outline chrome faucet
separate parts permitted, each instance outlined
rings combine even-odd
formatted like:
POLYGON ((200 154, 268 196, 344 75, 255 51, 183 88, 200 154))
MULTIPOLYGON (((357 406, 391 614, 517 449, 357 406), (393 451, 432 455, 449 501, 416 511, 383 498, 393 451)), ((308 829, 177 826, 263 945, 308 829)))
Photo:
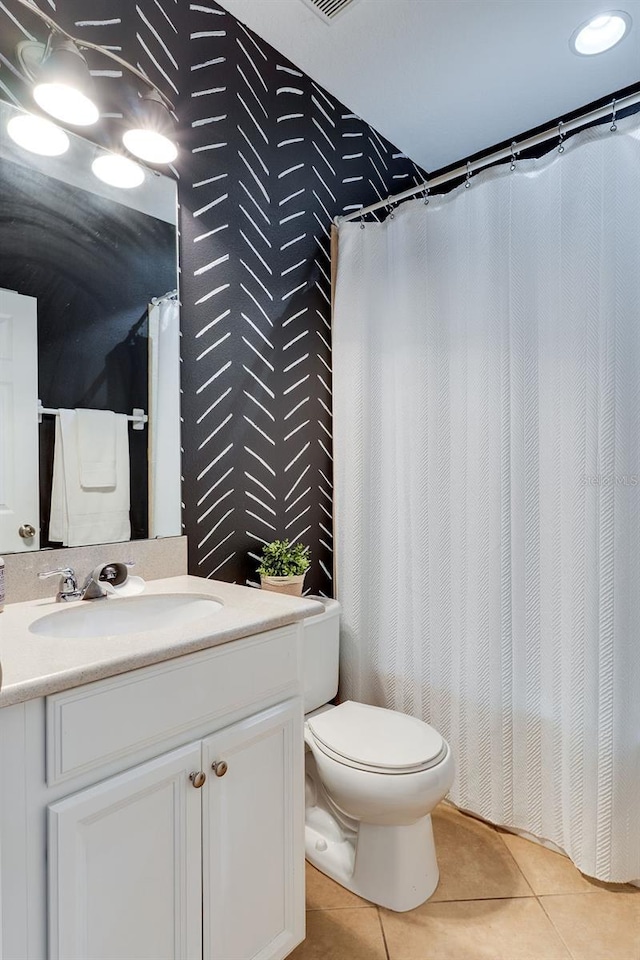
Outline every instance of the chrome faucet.
POLYGON ((60 576, 60 581, 58 591, 56 595, 56 602, 68 602, 82 599, 84 593, 79 588, 75 572, 71 567, 64 567, 44 572, 38 574, 38 578, 42 580, 54 576, 60 576))
POLYGON ((107 597, 107 592, 106 590, 95 576, 96 570, 93 573, 89 574, 83 586, 81 593, 81 599, 86 600, 92 600, 101 599, 107 597))
POLYGON ((102 583, 116 584, 127 578, 123 567, 129 568, 135 565, 133 561, 128 561, 123 564, 114 562, 98 565, 87 577, 82 588, 79 588, 75 572, 71 567, 60 568, 38 574, 39 579, 45 579, 57 575, 61 577, 59 588, 56 597, 56 602, 65 602, 79 600, 96 600, 108 597, 108 591, 102 583))

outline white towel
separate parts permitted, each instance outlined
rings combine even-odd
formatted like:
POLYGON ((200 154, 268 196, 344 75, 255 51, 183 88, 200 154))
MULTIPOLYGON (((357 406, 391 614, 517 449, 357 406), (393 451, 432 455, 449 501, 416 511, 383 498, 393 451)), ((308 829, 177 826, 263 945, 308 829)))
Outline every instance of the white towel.
POLYGON ((76 411, 62 409, 56 419, 53 476, 49 538, 64 545, 75 546, 124 541, 130 539, 131 534, 129 513, 130 505, 129 450, 128 423, 124 415, 113 415, 115 420, 115 462, 116 482, 114 488, 85 490, 80 483, 80 465, 76 411))
POLYGON ((79 478, 82 489, 104 489, 116 487, 116 414, 111 411, 76 409, 77 425, 77 444, 79 463, 79 478))

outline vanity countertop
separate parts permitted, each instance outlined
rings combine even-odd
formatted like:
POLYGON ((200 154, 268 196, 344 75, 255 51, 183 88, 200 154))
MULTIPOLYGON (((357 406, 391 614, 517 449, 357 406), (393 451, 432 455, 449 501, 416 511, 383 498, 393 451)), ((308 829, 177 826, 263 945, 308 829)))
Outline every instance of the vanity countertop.
MULTIPOLYGON (((52 598, 6 605, 0 616, 0 662, 2 669, 2 684, 0 688, 0 707, 44 696, 77 686, 293 623, 323 610, 317 601, 191 576, 179 576, 147 582, 143 595, 184 593, 217 600, 223 604, 223 609, 209 617, 178 626, 116 636, 87 638, 50 637, 31 633, 28 627, 36 620, 63 607, 52 598)), ((118 603, 118 598, 65 604, 64 609, 91 602, 118 603)))

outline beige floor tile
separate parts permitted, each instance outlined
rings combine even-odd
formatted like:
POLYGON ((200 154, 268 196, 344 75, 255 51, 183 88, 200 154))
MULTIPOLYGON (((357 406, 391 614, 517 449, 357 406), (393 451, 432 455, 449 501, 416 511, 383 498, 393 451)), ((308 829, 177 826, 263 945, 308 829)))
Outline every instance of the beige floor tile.
POLYGON ((587 896, 581 894, 540 897, 541 904, 570 951, 574 960, 640 960, 640 889, 631 887, 621 892, 600 892, 587 896))
POLYGON ((380 921, 377 908, 371 907, 366 909, 315 910, 307 913, 307 938, 290 956, 288 960, 386 960, 386 953, 380 921))
POLYGON ((366 907, 373 906, 370 902, 349 891, 306 862, 306 906, 307 910, 366 907))
POLYGON ((390 960, 570 960, 570 955, 535 897, 503 900, 482 900, 435 903, 431 901, 404 915, 386 910, 380 910, 390 960))
POLYGON ((525 897, 533 896, 532 891, 513 858, 495 829, 446 805, 441 805, 434 810, 433 819, 436 852, 440 873, 440 882, 430 901, 435 901, 525 897))
POLYGON ((621 891, 629 888, 622 884, 605 884, 583 875, 568 858, 527 839, 502 831, 500 835, 536 895, 591 893, 602 891, 621 891))

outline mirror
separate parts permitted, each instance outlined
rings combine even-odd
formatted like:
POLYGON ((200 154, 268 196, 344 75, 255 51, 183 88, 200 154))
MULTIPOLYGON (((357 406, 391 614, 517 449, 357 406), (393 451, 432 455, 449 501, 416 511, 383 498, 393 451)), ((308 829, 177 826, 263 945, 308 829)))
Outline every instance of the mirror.
MULTIPOLYGON (((70 149, 60 157, 43 157, 19 147, 7 134, 7 122, 22 111, 0 101, 0 553, 125 539, 106 519, 108 498, 94 495, 90 511, 64 542, 54 523, 50 526, 55 441, 61 410, 107 410, 141 419, 127 423, 126 453, 119 463, 118 482, 130 490, 128 526, 132 539, 180 534, 179 476, 180 468, 177 285, 177 199, 175 181, 145 169, 143 184, 130 190, 111 187, 92 174, 92 162, 106 151, 69 132, 70 149), (35 421, 34 461, 24 452, 35 421), (102 527, 115 530, 114 536, 99 536, 102 527), (38 416, 38 399, 45 413, 38 416)), ((111 418, 104 422, 109 446, 111 418)), ((89 456, 102 456, 98 442, 89 456)))

